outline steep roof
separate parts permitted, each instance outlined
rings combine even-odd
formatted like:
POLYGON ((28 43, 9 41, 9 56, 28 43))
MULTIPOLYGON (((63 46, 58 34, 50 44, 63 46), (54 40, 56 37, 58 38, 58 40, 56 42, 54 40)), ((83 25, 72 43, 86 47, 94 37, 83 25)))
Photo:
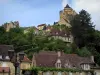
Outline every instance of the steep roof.
POLYGON ((31 62, 31 60, 26 56, 23 57, 25 58, 21 61, 24 62, 31 62))
POLYGON ((46 24, 42 24, 38 25, 38 27, 42 26, 46 26, 46 24))
POLYGON ((67 8, 71 8, 68 4, 64 7, 67 8))
POLYGON ((54 67, 55 65, 55 61, 56 63, 57 56, 56 52, 50 51, 52 52, 48 51, 49 52, 45 51, 41 51, 43 52, 39 52, 39 54, 36 54, 35 57, 36 61, 36 65, 40 67, 54 67))
POLYGON ((62 56, 58 57, 58 53, 53 51, 49 52, 51 51, 45 51, 41 52, 37 53, 39 54, 35 54, 36 66, 41 67, 55 67, 55 64, 58 58, 59 60, 60 58, 62 66, 64 69, 66 62, 70 64, 71 67, 81 68, 80 65, 84 63, 93 64, 94 62, 89 58, 91 57, 81 57, 76 54, 66 54, 62 52, 61 51, 61 55, 62 56))
POLYGON ((53 28, 52 27, 50 34, 49 32, 49 36, 59 36, 66 37, 70 37, 71 33, 64 30, 61 30, 61 31, 57 29, 53 28))
POLYGON ((8 55, 8 50, 14 50, 14 49, 13 45, 0 45, 0 55, 2 55, 2 54, 6 56, 8 55))

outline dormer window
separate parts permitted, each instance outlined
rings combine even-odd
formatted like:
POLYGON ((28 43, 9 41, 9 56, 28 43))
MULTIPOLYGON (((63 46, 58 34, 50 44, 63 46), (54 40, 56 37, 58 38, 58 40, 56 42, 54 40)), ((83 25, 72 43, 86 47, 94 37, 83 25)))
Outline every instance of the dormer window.
POLYGON ((55 65, 56 65, 57 68, 61 68, 61 63, 60 59, 58 59, 55 65))

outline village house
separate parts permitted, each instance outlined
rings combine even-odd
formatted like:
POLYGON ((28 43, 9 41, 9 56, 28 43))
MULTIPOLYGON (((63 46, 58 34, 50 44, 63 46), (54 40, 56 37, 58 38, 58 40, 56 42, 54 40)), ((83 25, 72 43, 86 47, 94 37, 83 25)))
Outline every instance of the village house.
POLYGON ((8 67, 0 67, 0 75, 10 75, 10 68, 8 67))
POLYGON ((72 43, 73 42, 73 38, 71 34, 71 32, 67 32, 63 30, 62 31, 57 29, 54 29, 52 28, 49 34, 48 33, 49 37, 53 37, 55 39, 59 39, 65 42, 66 43, 72 43))
POLYGON ((42 51, 37 54, 34 54, 32 60, 32 65, 36 67, 45 67, 54 68, 52 67, 59 68, 66 68, 75 69, 86 70, 84 71, 88 70, 87 71, 92 69, 97 74, 95 75, 99 75, 100 73, 100 69, 96 69, 99 68, 100 68, 95 62, 94 60, 94 56, 86 57, 81 57, 76 54, 66 54, 62 52, 58 51, 59 52, 49 51, 42 51))
POLYGON ((45 30, 46 28, 46 24, 41 24, 37 26, 38 30, 45 30))
MULTIPOLYGON (((1 71, 0 72, 0 73, 4 73, 4 75, 14 75, 15 73, 15 69, 14 65, 10 60, 9 56, 8 55, 8 50, 14 50, 14 47, 11 45, 0 45, 0 70, 3 70, 1 71)), ((31 66, 31 62, 25 54, 24 58, 21 63, 19 67, 21 71, 20 72, 24 71, 25 70, 30 68, 31 66)))

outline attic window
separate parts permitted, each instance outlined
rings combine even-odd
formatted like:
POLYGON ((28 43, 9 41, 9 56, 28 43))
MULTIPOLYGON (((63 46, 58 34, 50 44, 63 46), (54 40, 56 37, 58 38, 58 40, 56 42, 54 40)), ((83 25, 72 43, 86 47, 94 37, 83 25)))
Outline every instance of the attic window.
POLYGON ((61 68, 61 63, 60 59, 58 59, 56 65, 57 68, 61 68))
POLYGON ((61 63, 57 63, 57 68, 61 68, 61 63))

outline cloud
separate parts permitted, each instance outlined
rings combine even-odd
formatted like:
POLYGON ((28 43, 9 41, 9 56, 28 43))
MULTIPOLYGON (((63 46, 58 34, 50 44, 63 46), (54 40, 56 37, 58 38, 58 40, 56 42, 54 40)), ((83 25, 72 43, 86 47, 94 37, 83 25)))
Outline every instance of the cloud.
POLYGON ((81 11, 79 10, 84 9, 90 13, 92 17, 92 21, 93 21, 95 25, 96 23, 96 29, 100 30, 100 24, 99 26, 100 20, 100 13, 99 15, 100 9, 100 0, 75 0, 74 3, 73 8, 77 11, 81 11))

